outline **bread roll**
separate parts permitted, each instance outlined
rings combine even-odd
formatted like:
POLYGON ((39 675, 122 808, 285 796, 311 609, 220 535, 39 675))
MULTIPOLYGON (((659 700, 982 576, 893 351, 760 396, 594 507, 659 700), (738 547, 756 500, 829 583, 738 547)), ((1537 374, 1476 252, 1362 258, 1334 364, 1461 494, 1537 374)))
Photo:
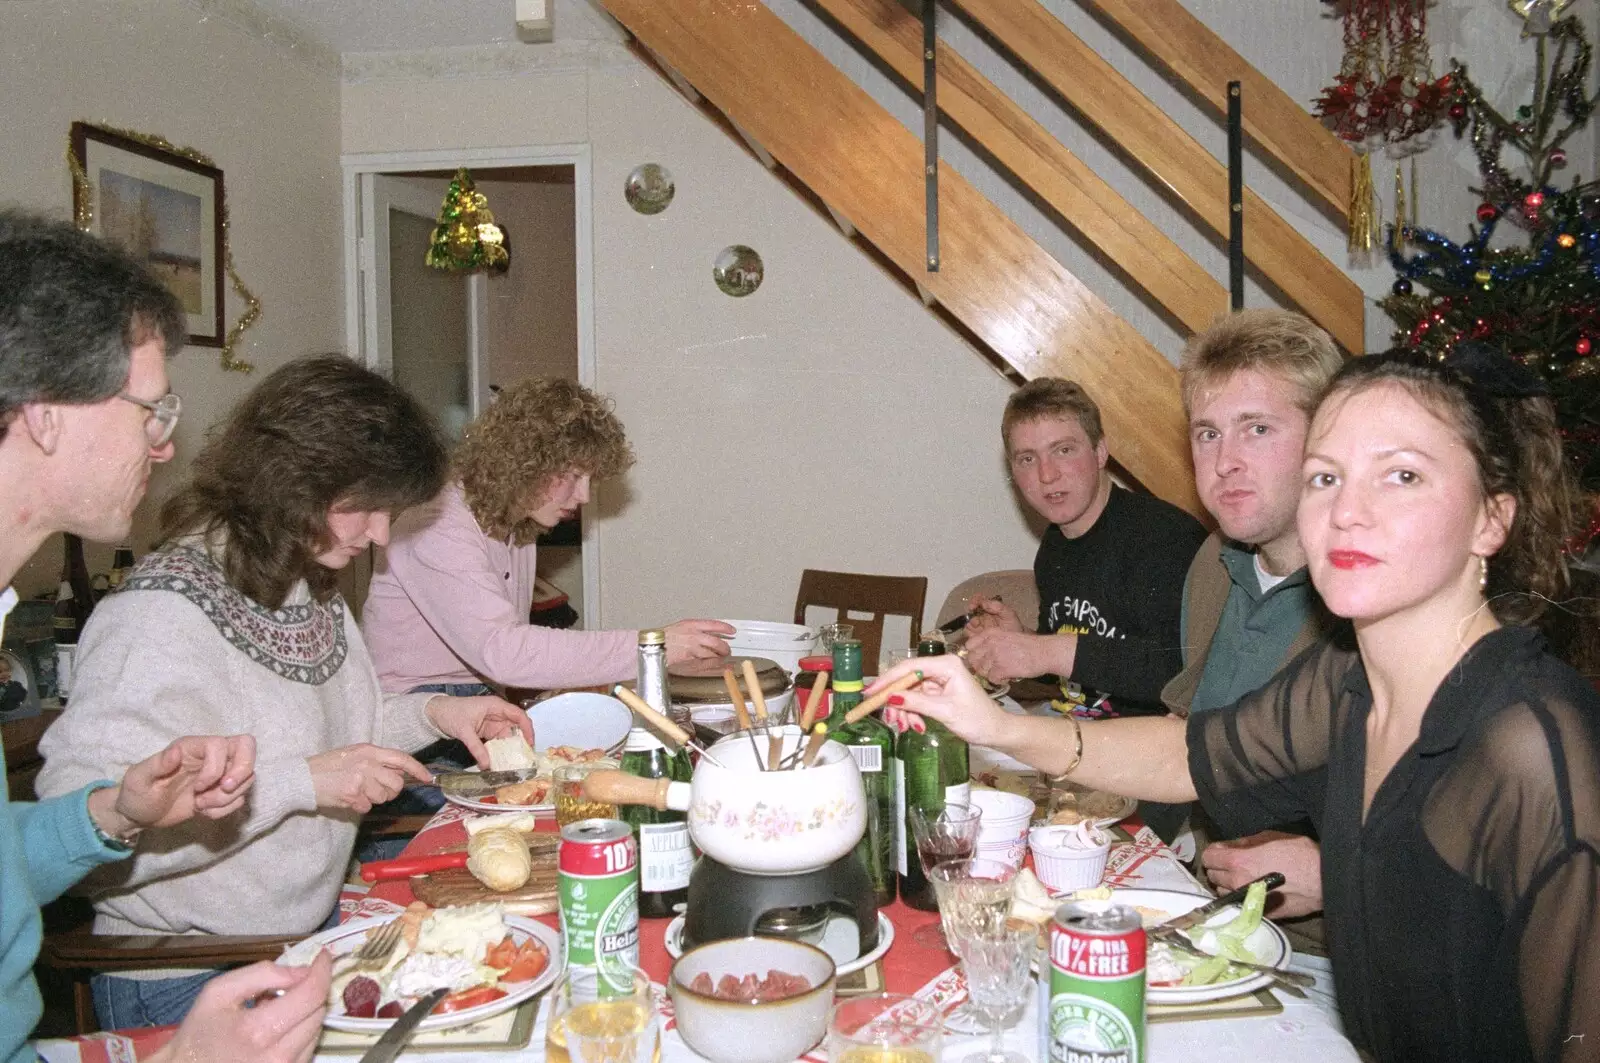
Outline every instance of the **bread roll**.
POLYGON ((526 841, 516 831, 504 829, 486 829, 469 838, 467 870, 479 881, 491 890, 502 892, 517 890, 527 883, 531 874, 532 864, 526 841))
POLYGON ((533 750, 520 731, 511 736, 488 740, 485 745, 490 761, 490 770, 496 771, 535 768, 539 766, 533 750))

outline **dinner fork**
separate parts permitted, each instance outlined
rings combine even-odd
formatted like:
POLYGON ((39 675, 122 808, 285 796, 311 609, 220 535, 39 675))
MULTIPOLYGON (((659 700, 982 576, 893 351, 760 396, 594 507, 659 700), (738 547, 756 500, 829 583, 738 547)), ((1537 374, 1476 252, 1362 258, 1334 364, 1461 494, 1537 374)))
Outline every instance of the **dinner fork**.
POLYGON ((369 932, 361 946, 350 954, 355 963, 354 969, 368 969, 379 968, 390 958, 403 936, 402 919, 396 918, 369 932))
MULTIPOLYGON (((1316 983, 1312 976, 1299 972, 1234 959, 1226 956, 1230 965, 1270 976, 1278 986, 1293 995, 1304 997, 1303 987, 1310 987, 1316 983)), ((1148 936, 1194 956, 1207 959, 1215 958, 1212 954, 1201 950, 1183 933, 1170 927, 1154 926, 1145 929, 1148 936)))

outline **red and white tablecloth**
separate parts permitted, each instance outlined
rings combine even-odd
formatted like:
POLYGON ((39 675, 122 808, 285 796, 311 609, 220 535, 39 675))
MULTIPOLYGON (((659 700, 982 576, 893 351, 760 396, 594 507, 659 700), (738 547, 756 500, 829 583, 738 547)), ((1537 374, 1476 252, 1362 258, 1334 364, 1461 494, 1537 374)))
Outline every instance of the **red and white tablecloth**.
MULTIPOLYGON (((1318 975, 1323 988, 1306 1001, 1285 998, 1282 1013, 1255 1017, 1154 1024, 1148 1029, 1150 1063, 1203 1063, 1260 1060, 1275 1063, 1356 1063, 1358 1055, 1338 1030, 1324 963, 1300 960, 1296 966, 1318 975)), ((919 911, 898 901, 884 911, 895 928, 894 942, 880 963, 886 991, 921 994, 947 1006, 964 998, 965 990, 953 958, 945 949, 922 947, 913 937, 919 929, 937 923, 938 914, 919 911)), ((1129 841, 1113 847, 1103 882, 1108 885, 1206 892, 1150 830, 1140 827, 1129 841)), ((140 1033, 141 1044, 109 1034, 92 1040, 41 1042, 39 1048, 48 1063, 133 1063, 166 1039, 160 1031, 140 1033)), ((344 919, 397 913, 413 900, 408 880, 347 889, 340 901, 344 919)), ((405 1058, 423 1063, 533 1063, 544 1059, 542 1014, 527 1048, 513 1052, 407 1052, 405 1058)), ((450 805, 406 846, 405 856, 430 854, 466 843, 463 819, 476 815, 450 805)), ((672 960, 664 945, 666 919, 643 919, 640 930, 641 965, 659 986, 667 978, 672 960)), ((668 1063, 692 1063, 703 1060, 679 1038, 664 990, 659 995, 664 1033, 662 1059, 668 1063)), ((1038 1054, 1035 1006, 1031 1001, 1025 1015, 1007 1033, 1008 1046, 1034 1060, 1038 1054)), ((984 1043, 984 1038, 947 1035, 945 1060, 955 1060, 984 1043)), ((317 1055, 318 1063, 350 1063, 351 1055, 317 1055)), ((554 928, 558 922, 554 914, 540 918, 554 928)), ((826 1057, 815 1053, 804 1058, 814 1063, 826 1057)))

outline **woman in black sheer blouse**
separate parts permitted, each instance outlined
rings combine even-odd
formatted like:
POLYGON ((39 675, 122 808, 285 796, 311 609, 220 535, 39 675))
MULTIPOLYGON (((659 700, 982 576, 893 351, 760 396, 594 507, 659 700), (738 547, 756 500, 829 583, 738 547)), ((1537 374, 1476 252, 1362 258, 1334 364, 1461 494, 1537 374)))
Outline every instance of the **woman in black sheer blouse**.
POLYGON ((1538 380, 1495 353, 1469 347, 1443 365, 1401 353, 1354 359, 1335 380, 1309 431, 1298 523, 1314 583, 1330 610, 1351 621, 1343 639, 1308 650, 1263 688, 1229 709, 1189 717, 1092 722, 1006 715, 989 702, 953 656, 893 669, 880 683, 916 666, 930 678, 887 713, 892 723, 921 727, 914 713, 940 719, 963 736, 1085 785, 1161 802, 1198 800, 1235 836, 1309 816, 1322 838, 1325 915, 1341 1013, 1353 1042, 1386 1063, 1600 1060, 1600 697, 1584 678, 1551 655, 1532 624, 1546 604, 1567 594, 1561 550, 1575 507, 1551 407, 1538 380))

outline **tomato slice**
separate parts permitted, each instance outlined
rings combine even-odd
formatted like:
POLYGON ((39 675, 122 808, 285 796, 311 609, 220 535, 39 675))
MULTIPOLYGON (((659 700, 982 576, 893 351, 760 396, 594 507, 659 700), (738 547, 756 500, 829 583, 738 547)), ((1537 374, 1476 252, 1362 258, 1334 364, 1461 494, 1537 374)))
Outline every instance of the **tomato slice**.
POLYGON ((442 1014, 465 1010, 486 1004, 506 996, 507 992, 494 986, 483 985, 470 988, 452 993, 443 998, 433 1009, 435 1014, 442 1014))
POLYGON ((511 934, 507 934, 502 941, 486 950, 483 965, 503 971, 509 969, 516 961, 519 951, 518 947, 511 934))
POLYGON ((548 957, 544 950, 531 940, 524 943, 518 951, 514 962, 501 977, 501 982, 524 982, 537 977, 548 965, 548 957))

